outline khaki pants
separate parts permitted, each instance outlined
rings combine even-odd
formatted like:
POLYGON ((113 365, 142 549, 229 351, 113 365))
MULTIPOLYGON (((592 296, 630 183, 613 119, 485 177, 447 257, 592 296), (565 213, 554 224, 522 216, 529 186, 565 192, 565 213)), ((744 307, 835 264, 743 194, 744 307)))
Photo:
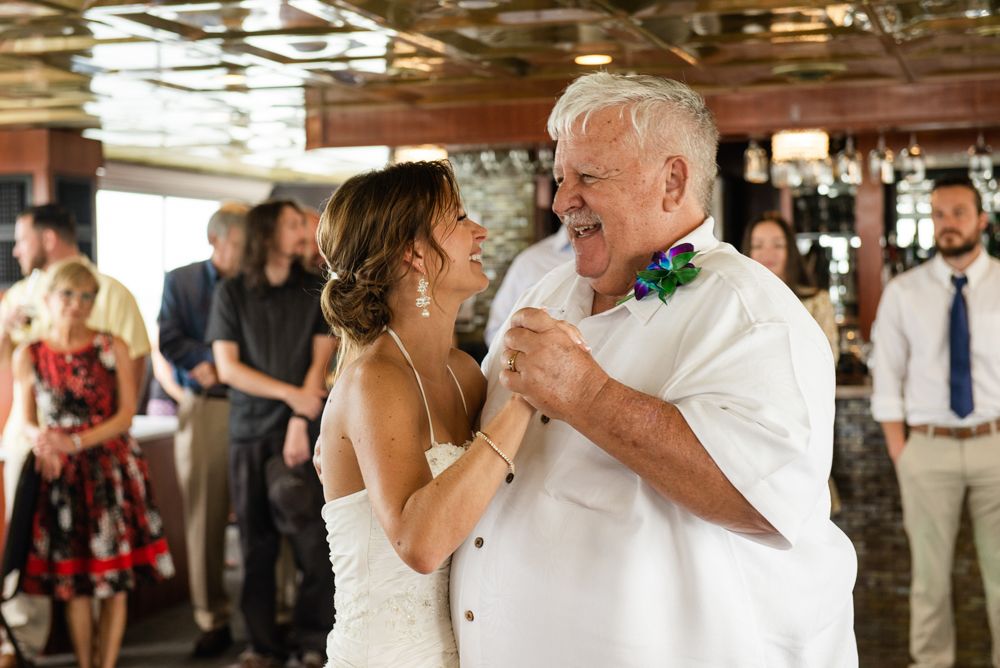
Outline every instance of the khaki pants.
POLYGON ((178 431, 175 437, 175 461, 179 484, 184 503, 190 590, 196 623, 205 632, 227 625, 230 619, 231 609, 223 584, 226 528, 230 509, 228 471, 228 424, 230 405, 228 399, 200 396, 186 389, 178 408, 178 431))
POLYGON ((913 431, 897 465, 902 501, 905 529, 909 538, 912 561, 910 651, 917 668, 950 668, 955 662, 955 632, 952 605, 952 567, 955 542, 959 527, 963 499, 968 492, 968 503, 975 534, 975 543, 982 573, 992 642, 993 667, 1000 668, 1000 434, 995 433, 985 436, 961 440, 945 437, 935 437, 913 431))

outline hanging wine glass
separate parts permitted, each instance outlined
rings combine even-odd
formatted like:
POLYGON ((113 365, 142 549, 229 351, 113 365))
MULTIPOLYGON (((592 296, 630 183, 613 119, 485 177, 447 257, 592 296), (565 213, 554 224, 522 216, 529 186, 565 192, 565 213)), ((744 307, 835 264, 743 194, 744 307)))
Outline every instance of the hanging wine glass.
POLYGON ((800 187, 803 183, 803 177, 797 161, 784 161, 780 162, 771 162, 770 168, 772 185, 777 188, 794 187, 800 187))
POLYGON ((879 137, 877 147, 870 152, 869 157, 869 168, 870 178, 873 183, 893 184, 895 180, 894 163, 894 156, 892 151, 886 147, 884 135, 880 134, 879 137))
POLYGON ((834 165, 835 176, 843 183, 851 185, 857 185, 861 184, 863 179, 862 170, 862 155, 855 147, 854 136, 847 136, 845 148, 835 156, 834 165))
POLYGON ((969 170, 968 172, 970 180, 977 183, 990 181, 993 176, 992 151, 991 147, 985 144, 983 132, 979 132, 976 144, 968 149, 969 158, 969 170))
POLYGON ((544 176, 551 177, 554 164, 554 153, 552 149, 547 147, 543 148, 539 148, 537 152, 537 167, 539 175, 544 176))
POLYGON ((768 182, 768 154, 766 150, 759 146, 756 140, 751 140, 748 147, 744 153, 744 177, 747 182, 762 184, 768 182))
POLYGON ((900 156, 901 171, 904 179, 911 183, 917 183, 926 179, 926 166, 921 147, 916 142, 915 134, 911 134, 909 146, 901 151, 900 156))

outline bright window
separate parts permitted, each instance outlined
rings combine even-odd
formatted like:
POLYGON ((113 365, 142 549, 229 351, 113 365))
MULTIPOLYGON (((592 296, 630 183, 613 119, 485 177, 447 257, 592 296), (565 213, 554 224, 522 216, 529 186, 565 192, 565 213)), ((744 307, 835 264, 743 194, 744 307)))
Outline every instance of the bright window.
POLYGON ((168 271, 210 257, 212 249, 207 240, 206 229, 209 217, 220 207, 220 201, 99 190, 96 197, 97 217, 97 263, 100 271, 121 281, 135 296, 149 332, 154 335, 161 301, 164 274, 168 271))

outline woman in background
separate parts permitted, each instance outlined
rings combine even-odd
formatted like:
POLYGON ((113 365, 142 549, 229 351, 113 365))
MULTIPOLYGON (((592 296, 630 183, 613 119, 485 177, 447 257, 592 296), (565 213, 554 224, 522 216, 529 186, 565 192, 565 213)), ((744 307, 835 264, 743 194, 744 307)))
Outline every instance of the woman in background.
POLYGON ((776 211, 768 211, 750 223, 744 234, 742 252, 763 265, 782 280, 796 295, 820 326, 830 343, 836 365, 840 355, 839 335, 833 305, 828 293, 811 286, 803 261, 795 240, 795 235, 789 223, 776 211))
POLYGON ((173 563, 162 533, 162 519, 149 498, 149 477, 145 459, 128 431, 137 405, 131 363, 124 341, 86 327, 98 289, 97 279, 84 264, 70 261, 55 271, 45 298, 53 325, 43 339, 22 345, 14 354, 15 389, 22 394, 28 433, 42 479, 34 515, 32 544, 23 579, 24 592, 66 601, 67 620, 79 668, 114 668, 127 618, 127 592, 140 583, 155 582, 174 575, 173 563), (95 629, 91 599, 101 601, 95 629))

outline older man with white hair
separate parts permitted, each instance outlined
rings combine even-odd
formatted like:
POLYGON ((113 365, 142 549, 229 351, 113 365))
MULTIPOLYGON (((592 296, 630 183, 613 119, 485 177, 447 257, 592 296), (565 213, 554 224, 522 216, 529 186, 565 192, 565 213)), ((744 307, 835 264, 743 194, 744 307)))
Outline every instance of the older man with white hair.
POLYGON ((481 420, 488 421, 512 392, 519 392, 538 409, 514 461, 515 469, 452 564, 452 614, 464 666, 857 666, 852 597, 857 562, 851 542, 829 520, 835 377, 830 345, 793 293, 768 271, 713 237, 714 221, 707 215, 714 180, 718 133, 701 97, 679 82, 652 77, 597 73, 577 79, 559 100, 549 120, 549 133, 558 141, 554 173, 559 187, 553 207, 568 229, 577 261, 553 272, 525 294, 483 366, 491 386, 481 420), (551 317, 576 324, 591 348, 591 355, 566 343, 551 328, 551 317))

